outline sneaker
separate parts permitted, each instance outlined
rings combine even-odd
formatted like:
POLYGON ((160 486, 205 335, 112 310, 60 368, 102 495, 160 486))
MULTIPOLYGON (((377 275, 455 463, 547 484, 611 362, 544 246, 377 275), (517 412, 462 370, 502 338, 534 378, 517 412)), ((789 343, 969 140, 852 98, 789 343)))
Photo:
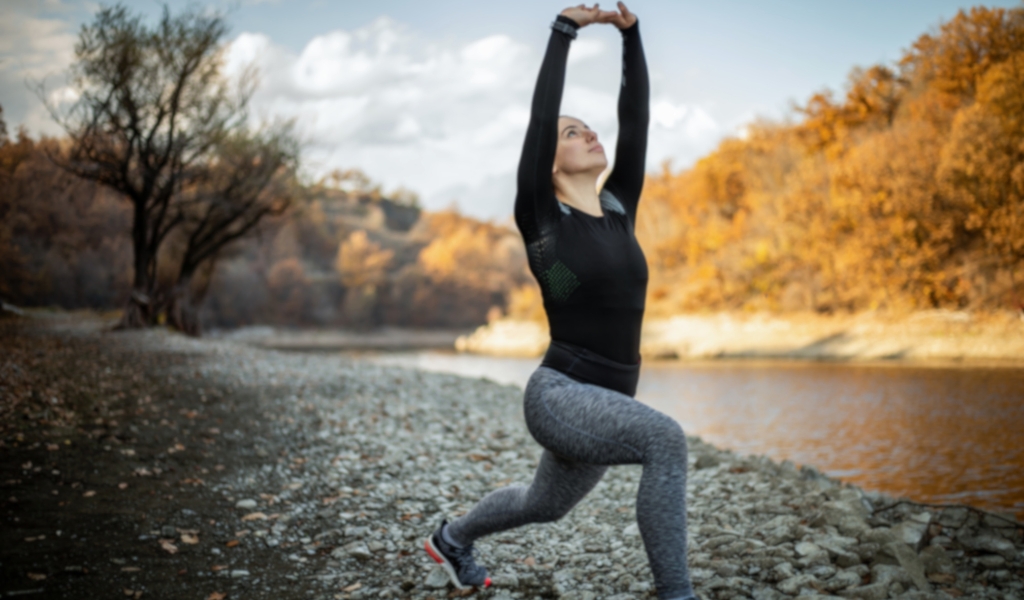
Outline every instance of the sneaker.
POLYGON ((456 588, 461 589, 467 589, 473 586, 481 586, 487 589, 491 584, 491 579, 487 575, 487 569, 475 563, 473 554, 476 549, 472 544, 462 548, 446 543, 441 535, 441 531, 447 523, 447 518, 442 523, 424 543, 425 549, 432 559, 445 569, 456 588))

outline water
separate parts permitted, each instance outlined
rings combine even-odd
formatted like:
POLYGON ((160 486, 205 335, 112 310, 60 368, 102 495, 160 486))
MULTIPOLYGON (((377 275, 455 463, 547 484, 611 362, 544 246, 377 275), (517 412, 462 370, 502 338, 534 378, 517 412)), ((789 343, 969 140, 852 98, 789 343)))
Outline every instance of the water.
MULTIPOLYGON (((774 459, 813 465, 823 472, 868 489, 931 503, 962 503, 1024 517, 1024 368, 888 366, 819 363, 726 361, 697 363, 649 362, 644 365, 636 399, 677 419, 687 433, 698 435, 707 442, 745 454, 764 454, 774 459)), ((491 379, 496 382, 523 386, 541 359, 500 358, 434 351, 362 355, 378 362, 491 379)))

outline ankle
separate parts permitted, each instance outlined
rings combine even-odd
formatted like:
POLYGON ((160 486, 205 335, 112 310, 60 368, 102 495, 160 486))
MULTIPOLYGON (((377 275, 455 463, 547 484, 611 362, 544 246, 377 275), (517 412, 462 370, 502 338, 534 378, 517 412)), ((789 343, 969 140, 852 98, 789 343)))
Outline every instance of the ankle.
POLYGON ((465 547, 465 545, 455 540, 450 534, 448 530, 450 525, 445 524, 441 531, 441 536, 444 541, 449 544, 460 548, 465 547))

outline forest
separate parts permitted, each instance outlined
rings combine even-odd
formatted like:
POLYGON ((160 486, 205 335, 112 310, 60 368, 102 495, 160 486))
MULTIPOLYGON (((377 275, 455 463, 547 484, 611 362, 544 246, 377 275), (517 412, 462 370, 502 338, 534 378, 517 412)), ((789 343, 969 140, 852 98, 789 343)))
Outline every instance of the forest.
MULTIPOLYGON (((815 93, 782 121, 758 120, 691 166, 673 172, 668 165, 648 175, 637 217, 637 235, 650 266, 648 316, 711 311, 850 313, 877 311, 893 314, 936 307, 977 311, 1024 311, 1024 10, 974 7, 915 39, 896 64, 853 68, 844 90, 815 93)), ((250 325, 369 327, 388 325, 424 327, 471 326, 502 316, 543 321, 541 299, 517 230, 474 220, 453 210, 432 212, 421 209, 413 193, 386 194, 354 166, 309 183, 297 178, 293 151, 270 131, 240 132, 232 146, 219 136, 200 175, 182 170, 185 183, 167 192, 166 204, 180 219, 147 243, 154 249, 149 267, 141 267, 133 226, 139 206, 124 189, 68 165, 82 164, 82 144, 96 134, 71 129, 67 138, 32 138, 23 130, 9 132, 0 116, 0 299, 17 306, 115 310, 140 297, 139 269, 151 270, 143 291, 155 298, 174 298, 184 284, 201 328, 250 325), (265 206, 254 222, 201 248, 206 217, 193 216, 211 198, 240 193, 226 165, 274 164, 251 195, 265 206)), ((149 323, 176 322, 173 300, 148 314, 149 323)))

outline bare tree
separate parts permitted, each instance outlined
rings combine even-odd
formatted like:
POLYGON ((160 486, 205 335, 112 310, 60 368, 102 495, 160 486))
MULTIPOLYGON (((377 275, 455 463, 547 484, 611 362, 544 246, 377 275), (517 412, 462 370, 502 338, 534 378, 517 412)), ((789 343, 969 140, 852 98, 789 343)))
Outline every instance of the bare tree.
MULTIPOLYGON (((74 174, 105 184, 123 194, 133 206, 132 240, 134 255, 133 291, 124 312, 120 327, 141 327, 155 322, 157 310, 153 298, 158 250, 172 230, 186 221, 187 213, 173 206, 183 188, 202 175, 203 167, 231 130, 246 122, 246 109, 253 87, 252 77, 244 77, 235 91, 221 75, 221 39, 227 31, 222 17, 194 7, 172 17, 165 4, 160 22, 151 28, 120 4, 100 9, 91 24, 83 26, 75 50, 76 60, 71 70, 71 85, 79 97, 69 109, 47 104, 55 120, 64 128, 72 143, 68 156, 52 155, 51 160, 74 174)), ((37 92, 45 98, 41 86, 37 92)))
POLYGON ((298 143, 293 133, 293 121, 252 132, 240 129, 223 138, 217 145, 214 156, 177 205, 180 211, 184 248, 176 282, 167 299, 166 312, 169 324, 189 334, 198 335, 200 331, 196 308, 205 295, 218 253, 228 245, 252 232, 265 217, 279 215, 289 208, 299 191, 295 178, 298 156, 298 143), (196 281, 196 275, 202 272, 205 276, 196 281))

